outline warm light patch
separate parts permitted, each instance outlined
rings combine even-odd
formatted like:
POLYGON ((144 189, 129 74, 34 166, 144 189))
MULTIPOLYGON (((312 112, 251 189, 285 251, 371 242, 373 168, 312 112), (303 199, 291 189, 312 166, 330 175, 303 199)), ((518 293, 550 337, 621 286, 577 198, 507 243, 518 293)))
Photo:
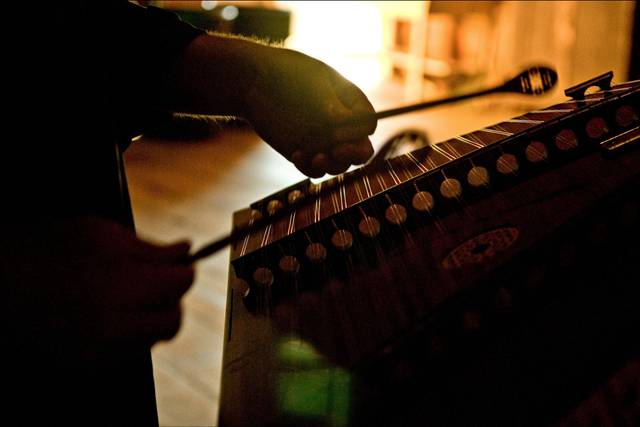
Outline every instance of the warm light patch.
POLYGON ((281 5, 292 12, 291 35, 287 40, 287 47, 301 51, 325 62, 365 91, 374 87, 382 80, 383 72, 381 57, 383 48, 383 25, 380 8, 373 2, 359 2, 353 1, 331 2, 306 1, 302 2, 290 1, 280 1, 281 5))

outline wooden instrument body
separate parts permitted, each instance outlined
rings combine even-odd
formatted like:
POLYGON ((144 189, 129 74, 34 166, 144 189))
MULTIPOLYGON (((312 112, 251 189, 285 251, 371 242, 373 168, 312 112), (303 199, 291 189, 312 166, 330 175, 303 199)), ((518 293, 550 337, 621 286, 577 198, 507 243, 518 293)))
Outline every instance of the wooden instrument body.
MULTIPOLYGON (((489 194, 464 202, 451 200, 460 207, 426 219, 413 214, 400 226, 382 221, 380 234, 368 240, 360 236, 348 250, 329 250, 324 263, 304 263, 296 275, 277 275, 273 284, 262 287, 252 284, 246 296, 233 287, 229 292, 224 354, 220 426, 345 425, 361 426, 428 425, 550 425, 560 422, 604 380, 638 355, 637 326, 640 320, 637 261, 640 257, 640 150, 634 149, 612 156, 587 146, 577 155, 550 151, 549 163, 537 165, 537 170, 522 168, 513 185, 494 180, 489 194)), ((637 416, 637 399, 606 414, 616 426, 637 416)), ((333 225, 356 231, 358 225, 345 213, 333 225)), ((234 224, 247 223, 251 210, 236 212, 234 224)), ((238 262, 229 274, 232 284, 244 266, 238 262)), ((638 93, 624 101, 638 108, 638 93)), ((559 129, 551 125, 545 132, 551 140, 559 129)), ((398 193, 393 199, 410 206, 410 200, 398 193)), ((369 211, 384 217, 384 209, 369 206, 369 211)))

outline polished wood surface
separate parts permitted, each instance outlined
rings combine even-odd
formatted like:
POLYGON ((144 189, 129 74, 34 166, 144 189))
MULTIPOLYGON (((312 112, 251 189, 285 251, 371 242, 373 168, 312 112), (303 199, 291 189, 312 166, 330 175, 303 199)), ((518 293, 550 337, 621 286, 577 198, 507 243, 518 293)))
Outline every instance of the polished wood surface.
MULTIPOLYGON (((378 239, 356 241, 351 249, 327 234, 343 227, 358 235, 347 208, 348 196, 327 204, 331 216, 314 236, 324 242, 328 254, 324 264, 305 261, 297 276, 277 273, 279 255, 297 255, 302 262, 305 252, 286 227, 281 227, 284 241, 272 244, 270 227, 233 250, 235 272, 252 286, 248 294, 236 288, 229 296, 225 342, 221 423, 226 426, 349 425, 549 425, 561 417, 639 349, 633 332, 638 320, 631 302, 638 296, 633 284, 634 260, 637 255, 637 221, 622 221, 625 211, 637 216, 640 154, 636 148, 612 158, 602 154, 599 141, 625 139, 637 126, 637 112, 630 122, 621 119, 628 103, 638 112, 638 89, 622 89, 630 95, 604 99, 594 109, 581 101, 568 104, 579 106, 579 115, 563 104, 552 109, 566 114, 561 121, 554 116, 504 145, 492 142, 524 159, 525 145, 542 140, 549 148, 549 160, 528 168, 522 165, 512 184, 499 182, 490 187, 494 192, 437 216, 436 221, 414 212, 414 225, 387 226, 378 239), (609 122, 608 130, 595 126, 603 117, 609 122), (602 226, 608 229, 608 237, 595 237, 602 226), (512 300, 506 310, 500 299, 512 300)), ((468 168, 455 171, 455 157, 443 176, 463 177, 468 168)), ((495 157, 490 164, 508 179, 513 170, 503 172, 495 157)), ((236 224, 245 223, 249 209, 237 213, 236 224)), ((316 202, 314 224, 325 217, 316 202)), ((613 417, 637 416, 625 407, 613 417)), ((632 378, 631 391, 637 390, 637 378, 632 378)), ((444 178, 434 173, 435 185, 444 178)), ((585 423, 597 419, 586 415, 585 423)))

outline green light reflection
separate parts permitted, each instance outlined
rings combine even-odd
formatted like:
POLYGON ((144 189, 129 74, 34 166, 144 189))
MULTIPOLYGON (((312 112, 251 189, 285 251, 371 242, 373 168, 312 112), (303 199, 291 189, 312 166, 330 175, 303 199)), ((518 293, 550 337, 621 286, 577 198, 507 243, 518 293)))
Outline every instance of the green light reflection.
POLYGON ((311 422, 315 425, 339 427, 348 425, 349 413, 351 376, 346 370, 333 366, 309 343, 297 337, 289 337, 278 343, 277 354, 281 369, 278 375, 277 386, 277 398, 280 411, 287 416, 302 421, 311 422))

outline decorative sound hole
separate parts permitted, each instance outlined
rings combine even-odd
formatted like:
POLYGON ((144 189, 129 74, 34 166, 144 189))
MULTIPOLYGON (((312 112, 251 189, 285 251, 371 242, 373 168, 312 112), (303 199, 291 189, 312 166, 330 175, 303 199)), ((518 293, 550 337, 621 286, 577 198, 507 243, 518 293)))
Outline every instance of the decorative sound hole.
POLYGON ((491 246, 490 244, 486 243, 481 243, 479 244, 470 250, 474 254, 481 254, 487 251, 491 246))
POLYGON ((517 228, 511 227, 503 227, 480 234, 464 242, 450 252, 443 261, 444 268, 449 269, 453 269, 486 261, 499 253, 504 251, 514 244, 519 236, 519 232, 517 228))

